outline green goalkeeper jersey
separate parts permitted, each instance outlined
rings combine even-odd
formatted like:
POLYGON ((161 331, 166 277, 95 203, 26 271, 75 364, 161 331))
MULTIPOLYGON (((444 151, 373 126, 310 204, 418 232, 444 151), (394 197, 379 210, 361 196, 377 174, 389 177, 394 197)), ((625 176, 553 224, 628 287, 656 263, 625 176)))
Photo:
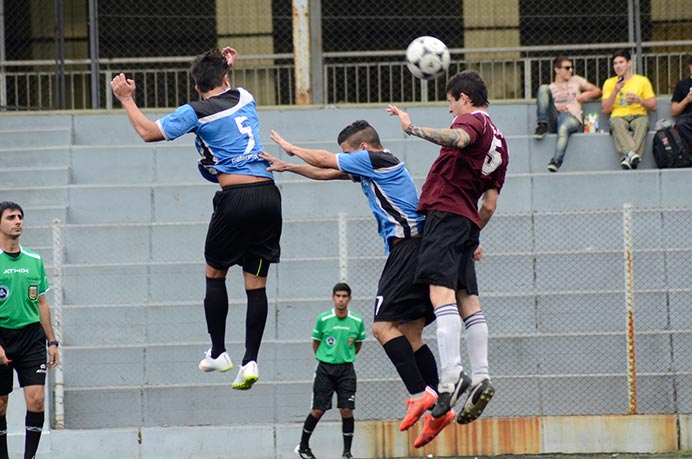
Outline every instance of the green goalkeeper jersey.
POLYGON ((318 317, 312 333, 312 338, 321 342, 316 353, 316 359, 324 363, 335 364, 351 363, 355 361, 356 352, 355 347, 355 343, 364 341, 366 336, 365 331, 364 324, 361 316, 349 311, 347 316, 342 319, 338 318, 333 310, 321 314, 318 317))
POLYGON ((0 328, 17 329, 40 321, 38 302, 39 296, 45 293, 48 289, 48 283, 44 265, 41 258, 37 253, 21 246, 20 256, 14 258, 0 250, 0 328))

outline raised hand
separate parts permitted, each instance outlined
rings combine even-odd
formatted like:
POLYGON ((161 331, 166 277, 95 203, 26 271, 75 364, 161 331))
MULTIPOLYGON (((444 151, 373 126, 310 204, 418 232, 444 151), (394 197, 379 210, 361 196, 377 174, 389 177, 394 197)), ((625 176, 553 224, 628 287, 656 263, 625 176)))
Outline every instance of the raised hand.
POLYGON ((122 102, 126 99, 132 98, 134 92, 136 88, 135 82, 131 79, 127 79, 123 73, 120 73, 113 78, 111 82, 111 86, 114 94, 119 101, 122 102))
POLYGON ((234 63, 234 62, 238 55, 238 53, 234 48, 228 47, 224 47, 222 50, 222 54, 226 59, 226 63, 227 69, 230 69, 234 63))
POLYGON ((267 171, 277 172, 281 172, 288 171, 290 166, 289 164, 271 155, 265 151, 261 151, 263 152, 259 156, 260 158, 265 160, 270 163, 270 167, 267 168, 267 171))
POLYGON ((271 130, 270 138, 277 144, 290 156, 295 156, 292 152, 293 145, 282 138, 275 130, 271 130))
POLYGON ((401 110, 397 107, 395 105, 389 104, 386 110, 390 116, 396 116, 399 118, 402 129, 406 132, 408 128, 411 124, 410 117, 405 111, 401 110))

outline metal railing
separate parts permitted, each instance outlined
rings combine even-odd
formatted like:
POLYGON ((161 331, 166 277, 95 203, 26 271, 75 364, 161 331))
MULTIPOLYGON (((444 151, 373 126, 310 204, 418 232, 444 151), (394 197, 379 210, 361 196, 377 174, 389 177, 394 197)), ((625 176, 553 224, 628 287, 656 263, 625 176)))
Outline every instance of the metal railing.
MULTIPOLYGON (((564 54, 574 61, 576 73, 599 86, 612 75, 611 54, 613 50, 631 45, 626 42, 597 45, 474 49, 451 49, 452 61, 446 76, 435 81, 424 81, 414 78, 407 69, 400 51, 376 51, 356 53, 324 53, 322 94, 316 98, 326 104, 445 101, 445 79, 463 69, 475 69, 481 73, 489 86, 491 99, 531 99, 538 86, 553 80, 552 62, 553 54, 564 54), (476 56, 481 53, 491 56, 495 53, 515 55, 509 58, 466 59, 467 54, 476 56)), ((141 108, 172 108, 198 98, 188 67, 191 57, 162 58, 100 59, 98 84, 101 89, 99 108, 112 109, 114 104, 109 82, 114 74, 122 72, 137 82, 136 101, 141 108)), ((0 108, 7 110, 42 110, 54 108, 56 73, 54 61, 0 61, 0 108)), ((232 85, 245 87, 252 92, 260 105, 295 105, 294 65, 290 53, 256 56, 241 56, 231 75, 232 85)), ((672 85, 688 76, 687 52, 669 51, 672 46, 692 46, 692 41, 642 43, 648 51, 641 56, 642 69, 636 71, 650 78, 657 95, 672 93, 672 85)), ((65 60, 66 109, 92 109, 90 60, 65 60)))

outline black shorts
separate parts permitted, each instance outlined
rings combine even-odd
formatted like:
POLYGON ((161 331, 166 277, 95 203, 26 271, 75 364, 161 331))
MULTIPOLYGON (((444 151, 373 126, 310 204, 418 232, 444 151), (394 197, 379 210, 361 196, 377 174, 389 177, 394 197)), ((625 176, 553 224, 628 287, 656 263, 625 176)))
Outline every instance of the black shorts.
POLYGON ((45 385, 47 364, 46 335, 40 323, 34 323, 19 329, 0 328, 0 343, 3 347, 7 357, 12 363, 5 365, 0 365, 0 395, 7 395, 13 391, 13 371, 17 372, 18 380, 21 387, 36 385, 45 385))
POLYGON ((430 211, 426 216, 424 231, 419 256, 419 261, 415 279, 416 283, 446 287, 456 291, 464 289, 471 295, 478 295, 478 289, 473 254, 479 244, 480 229, 468 218, 446 212, 430 211))
POLYGON ((234 265, 241 265, 244 271, 263 277, 267 275, 269 264, 278 262, 280 257, 280 240, 282 225, 281 194, 272 180, 257 183, 229 186, 216 193, 213 199, 213 213, 208 229, 205 246, 205 259, 207 264, 217 269, 227 269, 234 265))
POLYGON ((337 408, 355 409, 356 379, 356 374, 352 363, 336 364, 331 364, 322 362, 318 362, 315 372, 313 386, 312 409, 324 411, 331 409, 332 405, 332 398, 335 391, 337 395, 337 408))
POLYGON ((414 279, 418 262, 418 256, 422 238, 410 238, 401 240, 392 246, 379 281, 374 313, 374 321, 403 322, 426 317, 426 325, 435 319, 427 285, 414 284, 414 279))

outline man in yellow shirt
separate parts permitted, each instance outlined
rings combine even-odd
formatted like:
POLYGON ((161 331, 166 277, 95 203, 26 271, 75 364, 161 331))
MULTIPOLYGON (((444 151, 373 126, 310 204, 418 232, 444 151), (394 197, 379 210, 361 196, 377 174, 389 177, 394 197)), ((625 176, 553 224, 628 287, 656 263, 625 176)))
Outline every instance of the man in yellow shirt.
POLYGON ((604 81, 602 99, 602 113, 610 115, 609 125, 616 149, 621 158, 620 164, 623 169, 636 169, 642 157, 649 125, 648 112, 657 110, 657 104, 651 83, 647 77, 632 73, 631 69, 632 63, 630 53, 626 50, 620 50, 613 54, 612 60, 615 76, 604 81))

